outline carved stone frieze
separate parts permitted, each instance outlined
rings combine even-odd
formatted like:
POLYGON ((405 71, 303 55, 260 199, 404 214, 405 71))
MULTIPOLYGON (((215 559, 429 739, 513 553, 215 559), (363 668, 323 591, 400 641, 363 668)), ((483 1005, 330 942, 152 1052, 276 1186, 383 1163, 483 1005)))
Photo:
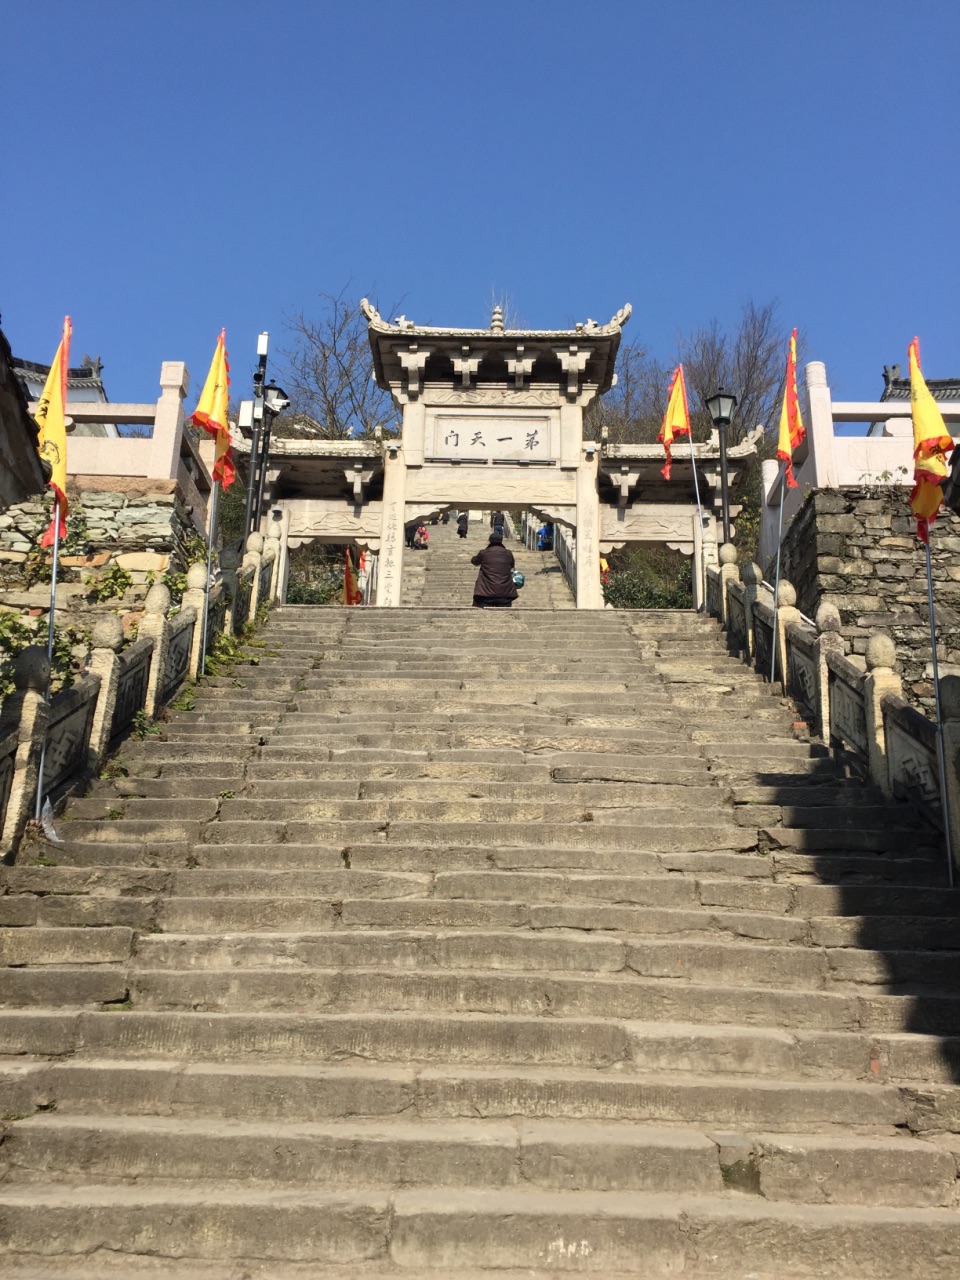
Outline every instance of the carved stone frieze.
POLYGON ((868 751, 868 740, 865 702, 862 690, 855 687, 836 672, 832 664, 829 670, 829 696, 831 737, 843 741, 865 756, 868 751))
POLYGON ((503 387, 485 387, 481 389, 454 389, 429 386, 424 389, 422 398, 425 405, 458 405, 512 407, 558 407, 562 401, 557 388, 529 388, 522 390, 503 387))

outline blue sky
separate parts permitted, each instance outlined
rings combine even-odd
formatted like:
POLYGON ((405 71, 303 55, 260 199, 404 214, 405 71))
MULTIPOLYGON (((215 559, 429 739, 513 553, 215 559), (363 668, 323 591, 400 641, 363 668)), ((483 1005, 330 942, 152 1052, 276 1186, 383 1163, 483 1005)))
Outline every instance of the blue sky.
POLYGON ((564 327, 589 316, 605 322, 625 300, 635 307, 627 333, 668 362, 679 332, 735 319, 744 300, 778 299, 785 332, 799 325, 808 358, 823 359, 835 398, 878 398, 883 364, 906 361, 907 342, 919 333, 927 377, 959 376, 960 6, 953 0, 660 0, 272 0, 93 0, 84 6, 62 0, 7 1, 0 67, 4 183, 0 301, 3 328, 18 356, 49 361, 66 312, 74 321, 73 364, 85 353, 100 354, 111 400, 153 400, 162 359, 187 360, 194 404, 220 328, 226 325, 236 393, 246 393, 260 329, 280 348, 287 317, 348 283, 424 324, 485 325, 493 294, 506 294, 527 326, 564 327))

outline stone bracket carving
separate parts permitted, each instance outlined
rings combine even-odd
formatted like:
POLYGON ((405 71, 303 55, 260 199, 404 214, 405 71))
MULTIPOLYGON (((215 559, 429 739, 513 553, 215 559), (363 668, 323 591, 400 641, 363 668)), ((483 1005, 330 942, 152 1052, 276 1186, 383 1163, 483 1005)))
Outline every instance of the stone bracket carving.
POLYGON ((601 464, 601 473, 609 479, 613 485, 617 487, 619 492, 618 501, 618 507, 622 508, 627 506, 631 489, 637 484, 641 473, 640 467, 623 463, 618 467, 608 462, 601 464))
POLYGON ((352 489, 354 504, 361 507, 367 498, 367 490, 373 475, 373 467, 364 465, 362 461, 355 461, 351 467, 344 468, 343 473, 348 484, 352 489))
POLYGON ((412 342, 407 350, 398 352, 398 357, 406 378, 406 392, 409 399, 414 400, 418 398, 422 389, 423 372, 428 358, 432 352, 431 348, 421 348, 417 342, 412 342))
POLYGON ((461 349, 461 355, 452 357, 452 363, 456 374, 460 377, 461 385, 464 390, 471 390, 472 384, 485 353, 485 351, 473 349, 466 343, 461 349))
POLYGON ((516 353, 514 357, 507 357, 506 364, 508 372, 514 379, 515 389, 521 391, 525 389, 532 372, 535 358, 524 354, 525 350, 524 344, 520 343, 516 348, 516 353))
POLYGON ((582 349, 575 343, 571 343, 567 348, 554 349, 563 371, 567 376, 566 395, 572 401, 576 401, 579 395, 582 376, 592 353, 590 348, 582 349))

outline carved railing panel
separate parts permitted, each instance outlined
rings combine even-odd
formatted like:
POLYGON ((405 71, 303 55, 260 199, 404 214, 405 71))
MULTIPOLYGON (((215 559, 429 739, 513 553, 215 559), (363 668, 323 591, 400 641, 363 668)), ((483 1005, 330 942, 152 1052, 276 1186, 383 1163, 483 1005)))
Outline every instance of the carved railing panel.
POLYGON ((707 566, 706 575, 706 604, 707 612, 721 620, 723 616, 722 583, 720 571, 713 566, 707 566))
POLYGON ((4 830, 7 809, 14 781, 16 755, 18 744, 18 734, 15 729, 0 738, 0 834, 4 830))
POLYGON ((888 694, 881 701, 888 772, 892 792, 896 799, 915 803, 937 826, 943 827, 936 725, 900 698, 888 694))
POLYGON ((127 729, 145 704, 154 644, 153 638, 143 637, 119 655, 120 673, 110 732, 111 739, 115 738, 127 729))
POLYGON ((206 639, 208 653, 214 638, 224 630, 228 598, 222 582, 218 582, 210 593, 207 620, 207 632, 206 639))
POLYGON ((249 618, 253 576, 253 568, 239 570, 237 577, 236 592, 234 600, 232 617, 233 621, 232 631, 234 635, 239 635, 249 618))
POLYGON ((811 721, 816 722, 818 715, 818 671, 819 659, 815 634, 808 632, 796 625, 786 627, 787 678, 786 690, 807 714, 811 721))
POLYGON ((44 766, 44 793, 52 793, 75 775, 83 774, 87 769, 89 741, 100 683, 99 677, 87 675, 71 688, 60 693, 52 700, 46 743, 44 766))
POLYGON ((728 647, 731 652, 740 655, 747 654, 749 650, 745 588, 740 582, 731 582, 728 586, 727 594, 728 616, 727 620, 728 636, 728 647))
POLYGON ((264 557, 261 566, 257 597, 257 611, 264 603, 270 599, 274 571, 276 562, 274 558, 268 559, 264 557))
POLYGON ((166 703, 188 675, 196 618, 195 610, 191 607, 184 610, 171 622, 164 670, 162 678, 160 701, 166 703))
POLYGON ((866 702, 864 690, 864 673, 842 656, 830 654, 827 659, 831 741, 852 748, 858 756, 867 762, 869 749, 866 715, 866 702))
POLYGON ((756 670, 764 675, 766 679, 770 678, 773 649, 773 613, 769 606, 757 602, 754 606, 752 616, 754 665, 756 670))

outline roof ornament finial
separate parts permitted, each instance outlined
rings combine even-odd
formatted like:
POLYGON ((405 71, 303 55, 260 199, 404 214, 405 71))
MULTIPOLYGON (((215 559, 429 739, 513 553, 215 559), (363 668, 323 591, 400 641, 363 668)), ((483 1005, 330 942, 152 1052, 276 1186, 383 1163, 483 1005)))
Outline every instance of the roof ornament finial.
POLYGON ((504 329, 503 316, 503 310, 500 304, 496 304, 493 309, 490 328, 493 333, 503 333, 504 329))

